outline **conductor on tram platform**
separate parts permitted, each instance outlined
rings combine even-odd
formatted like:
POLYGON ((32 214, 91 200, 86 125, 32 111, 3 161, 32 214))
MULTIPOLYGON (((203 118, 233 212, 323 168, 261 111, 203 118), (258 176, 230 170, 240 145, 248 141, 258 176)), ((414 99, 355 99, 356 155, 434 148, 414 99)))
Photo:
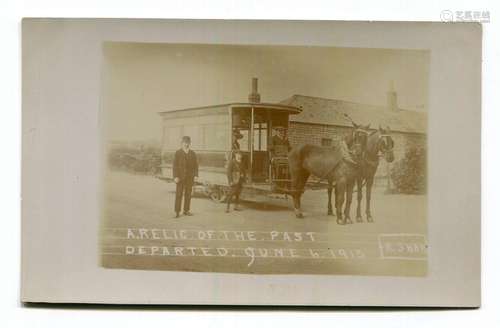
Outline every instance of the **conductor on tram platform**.
POLYGON ((273 129, 277 132, 272 138, 269 147, 273 158, 274 157, 286 157, 291 148, 289 141, 286 134, 286 128, 282 126, 277 126, 273 129))

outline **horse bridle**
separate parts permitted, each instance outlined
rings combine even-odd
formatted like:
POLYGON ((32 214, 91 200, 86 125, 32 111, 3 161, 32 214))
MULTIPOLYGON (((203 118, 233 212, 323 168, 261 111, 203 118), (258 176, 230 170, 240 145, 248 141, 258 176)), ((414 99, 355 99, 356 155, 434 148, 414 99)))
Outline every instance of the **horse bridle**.
POLYGON ((359 142, 356 143, 356 141, 358 137, 360 134, 364 134, 367 138, 368 136, 368 131, 364 130, 366 129, 356 128, 353 134, 354 134, 354 136, 353 141, 355 145, 367 146, 365 145, 361 145, 361 143, 359 142))
POLYGON ((394 142, 389 148, 389 142, 386 140, 392 140, 391 136, 388 134, 381 134, 379 137, 379 141, 382 141, 384 145, 383 150, 380 146, 378 150, 381 154, 383 156, 388 152, 393 151, 394 146, 394 142))
MULTIPOLYGON (((364 130, 366 129, 356 128, 353 133, 353 144, 355 145, 359 145, 364 146, 360 144, 362 143, 356 143, 356 135, 360 133, 365 135, 368 136, 368 131, 364 130)), ((319 181, 323 180, 326 177, 334 170, 336 166, 335 166, 325 174, 323 176, 319 177, 319 181)), ((352 155, 353 155, 353 150, 349 150, 348 148, 348 152, 352 155)), ((365 147, 366 148, 366 145, 364 145, 365 147)), ((365 150, 365 149, 363 150, 364 152, 365 150)))

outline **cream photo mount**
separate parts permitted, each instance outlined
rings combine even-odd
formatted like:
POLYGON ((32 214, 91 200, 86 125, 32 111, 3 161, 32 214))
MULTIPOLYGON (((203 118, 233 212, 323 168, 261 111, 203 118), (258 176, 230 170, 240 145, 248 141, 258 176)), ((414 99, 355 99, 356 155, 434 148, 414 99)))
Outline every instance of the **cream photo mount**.
MULTIPOLYGON (((23 19, 22 28, 23 92, 22 209, 22 258, 21 301, 26 302, 136 304, 279 305, 416 306, 425 307, 480 307, 481 237, 480 179, 481 175, 481 61, 482 33, 480 24, 395 22, 177 20, 117 19, 33 19, 23 19), (427 273, 417 277, 341 275, 263 274, 112 269, 102 267, 100 250, 101 212, 106 147, 103 143, 103 128, 107 123, 102 115, 103 45, 107 42, 140 43, 293 46, 422 50, 429 51, 428 113, 427 273)), ((389 260, 399 260, 390 254, 382 254, 389 260)), ((379 241, 390 236, 379 236, 379 241)))

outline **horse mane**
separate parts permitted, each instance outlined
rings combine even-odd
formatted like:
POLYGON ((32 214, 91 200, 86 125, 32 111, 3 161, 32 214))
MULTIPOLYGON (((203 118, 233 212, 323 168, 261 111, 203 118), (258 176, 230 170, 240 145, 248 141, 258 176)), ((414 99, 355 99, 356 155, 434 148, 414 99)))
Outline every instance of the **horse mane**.
POLYGON ((380 134, 380 132, 379 130, 375 130, 371 132, 368 137, 366 151, 367 155, 373 155, 374 153, 378 153, 377 144, 378 146, 378 136, 376 136, 380 134))
POLYGON ((351 148, 354 141, 354 135, 355 129, 352 129, 348 134, 344 134, 344 137, 342 138, 346 143, 349 149, 350 148, 351 148))

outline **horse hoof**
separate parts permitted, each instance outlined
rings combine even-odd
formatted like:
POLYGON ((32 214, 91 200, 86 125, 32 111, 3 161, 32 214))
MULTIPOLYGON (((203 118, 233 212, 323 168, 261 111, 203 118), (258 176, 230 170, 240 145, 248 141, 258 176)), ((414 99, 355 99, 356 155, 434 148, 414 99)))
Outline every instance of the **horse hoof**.
POLYGON ((337 219, 337 224, 341 225, 345 225, 345 221, 341 219, 337 219))
POLYGON ((346 224, 352 224, 353 223, 351 219, 348 217, 346 217, 345 220, 346 224))
POLYGON ((356 218, 356 222, 358 223, 362 223, 363 221, 362 217, 360 216, 356 218))
POLYGON ((333 211, 328 211, 327 215, 330 216, 334 216, 334 215, 333 211))
POLYGON ((305 216, 301 213, 297 213, 299 214, 296 214, 296 218, 301 219, 305 218, 303 217, 305 216))
POLYGON ((368 215, 370 216, 367 216, 367 222, 369 223, 373 223, 374 221, 372 217, 373 216, 368 215))

